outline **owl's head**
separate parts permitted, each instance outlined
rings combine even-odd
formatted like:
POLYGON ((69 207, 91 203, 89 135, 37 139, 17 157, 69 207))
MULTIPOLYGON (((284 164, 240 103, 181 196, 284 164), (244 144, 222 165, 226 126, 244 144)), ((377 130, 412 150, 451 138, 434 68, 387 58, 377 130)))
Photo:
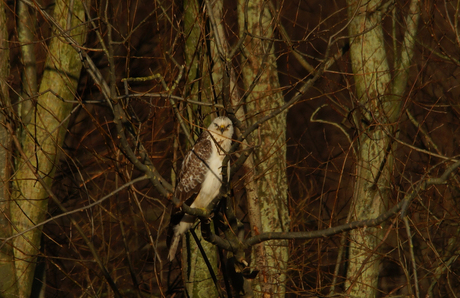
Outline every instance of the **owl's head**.
POLYGON ((222 136, 225 138, 229 139, 232 137, 234 130, 232 122, 229 118, 224 116, 220 116, 220 117, 215 118, 208 128, 208 131, 212 133, 216 136, 222 136))

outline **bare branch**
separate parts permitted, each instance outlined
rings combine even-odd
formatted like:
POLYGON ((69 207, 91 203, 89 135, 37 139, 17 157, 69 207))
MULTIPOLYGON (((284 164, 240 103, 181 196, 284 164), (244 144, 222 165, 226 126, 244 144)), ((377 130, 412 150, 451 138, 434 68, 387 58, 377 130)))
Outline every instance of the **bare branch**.
POLYGON ((381 224, 401 211, 401 216, 405 217, 405 211, 412 200, 418 195, 420 190, 425 190, 429 185, 445 184, 449 177, 460 165, 460 160, 450 166, 439 178, 432 178, 420 181, 415 189, 404 197, 404 199, 387 211, 376 218, 352 222, 323 230, 307 232, 290 232, 264 233, 250 238, 245 241, 245 246, 251 246, 264 241, 276 239, 309 239, 326 237, 359 228, 368 227, 374 227, 381 224))
POLYGON ((111 198, 122 190, 138 182, 148 179, 148 176, 142 176, 132 180, 128 182, 116 189, 107 195, 99 199, 88 205, 64 212, 58 215, 49 218, 41 222, 36 224, 33 226, 11 236, 7 238, 0 238, 2 242, 2 246, 7 242, 14 238, 22 235, 32 230, 40 227, 50 222, 55 221, 60 218, 68 216, 94 207, 100 204, 110 198, 111 198))
POLYGON ((408 236, 409 244, 409 249, 411 258, 412 266, 414 277, 414 282, 416 295, 415 297, 419 298, 420 296, 420 292, 418 279, 417 274, 417 268, 414 251, 414 247, 412 239, 412 235, 409 224, 409 221, 406 215, 403 219, 408 236))
MULTIPOLYGON (((140 161, 136 156, 129 144, 124 131, 123 124, 123 120, 127 121, 125 113, 119 104, 115 105, 114 114, 114 122, 116 125, 117 132, 120 139, 120 144, 123 151, 134 166, 145 173, 149 178, 152 183, 155 187, 163 196, 168 197, 172 192, 173 188, 160 174, 147 155, 143 155, 145 164, 140 161)), ((140 151, 145 152, 145 149, 140 151)))
MULTIPOLYGON (((95 260, 102 272, 104 276, 114 293, 116 298, 121 298, 122 296, 118 289, 118 288, 107 269, 103 263, 92 242, 88 238, 83 230, 77 221, 71 216, 69 216, 71 221, 90 250, 95 260)), ((68 211, 62 204, 59 199, 58 199, 44 180, 35 169, 35 168, 31 163, 29 159, 22 149, 19 141, 15 133, 10 124, 7 124, 7 128, 9 131, 13 139, 13 141, 22 158, 27 166, 34 175, 41 185, 46 191, 54 202, 60 209, 62 212, 67 213, 68 211)), ((4 241, 0 247, 6 244, 6 241, 4 241)))

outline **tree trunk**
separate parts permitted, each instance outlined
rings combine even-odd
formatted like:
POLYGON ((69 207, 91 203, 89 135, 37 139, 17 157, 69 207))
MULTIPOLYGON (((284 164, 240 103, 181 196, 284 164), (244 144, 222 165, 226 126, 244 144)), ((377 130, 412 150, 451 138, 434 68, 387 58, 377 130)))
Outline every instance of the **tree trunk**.
MULTIPOLYGON (((403 95, 407 80, 407 71, 413 52, 414 43, 412 38, 415 34, 418 18, 416 0, 412 4, 413 9, 408 17, 408 26, 400 57, 396 59, 396 76, 392 85, 386 52, 382 24, 383 15, 382 6, 382 1, 374 0, 364 2, 348 0, 350 21, 349 33, 352 37, 350 41, 350 53, 354 76, 357 104, 360 108, 360 113, 355 114, 355 125, 360 126, 355 188, 352 204, 350 208, 351 215, 351 221, 368 219, 376 217, 383 212, 391 194, 391 178, 394 156, 393 151, 396 147, 391 141, 397 130, 397 121, 401 114, 402 102, 399 98, 403 95), (415 16, 415 20, 409 19, 415 16)), ((378 251, 385 229, 373 228, 362 228, 350 232, 350 239, 349 260, 346 286, 349 297, 376 297, 377 293, 380 259, 378 251)))
MULTIPOLYGON (((0 203, 0 238, 7 238, 11 236, 10 210, 9 206, 10 202, 10 192, 9 177, 11 166, 11 138, 5 125, 6 124, 8 112, 11 108, 9 93, 7 82, 9 75, 9 48, 7 26, 7 18, 5 12, 5 2, 1 2, 0 5, 0 95, 0 108, 2 111, 0 114, 0 203)), ((0 297, 17 297, 17 287, 13 253, 11 243, 7 243, 0 248, 0 275, 3 279, 0 283, 0 297)))
MULTIPOLYGON (((35 109, 29 123, 22 128, 26 131, 21 141, 21 149, 27 157, 27 161, 23 159, 18 160, 16 170, 12 196, 13 200, 10 206, 13 226, 16 232, 21 232, 44 220, 47 212, 47 204, 48 194, 36 177, 40 176, 47 185, 51 186, 56 165, 59 159, 59 153, 62 149, 63 138, 66 131, 66 118, 69 114, 72 104, 64 102, 64 100, 74 100, 81 64, 79 56, 75 49, 57 36, 59 31, 54 28, 54 36, 50 42, 48 55, 43 76, 40 87, 40 95, 37 100, 35 109)), ((33 280, 36 258, 40 248, 41 228, 36 228, 13 239, 16 273, 18 282, 21 286, 19 290, 19 297, 29 297, 33 280)), ((79 44, 83 44, 86 37, 86 27, 81 24, 86 18, 81 0, 75 2, 60 0, 55 3, 54 17, 61 28, 76 40, 79 44), (69 3, 73 3, 73 7, 69 7, 69 3)))
POLYGON ((33 107, 33 100, 31 99, 37 95, 37 77, 35 53, 34 48, 35 44, 34 39, 35 15, 30 13, 30 7, 22 1, 17 2, 19 16, 17 25, 18 29, 18 37, 21 48, 21 52, 22 64, 24 68, 22 74, 22 86, 21 99, 18 104, 18 111, 23 125, 29 124, 33 115, 34 108, 33 107))
MULTIPOLYGON (((209 56, 204 38, 205 34, 204 29, 206 25, 197 0, 189 0, 184 2, 184 27, 186 39, 185 56, 188 69, 187 84, 188 82, 188 98, 195 100, 209 103, 213 102, 212 95, 210 74, 208 68, 211 64, 207 59, 209 56)), ((182 254, 184 283, 189 297, 218 297, 218 292, 210 274, 209 269, 205 262, 196 242, 188 232, 187 237, 183 244, 184 249, 182 254)), ((207 127, 211 123, 213 111, 210 107, 200 106, 193 106, 189 108, 189 118, 190 122, 207 127)), ((196 228, 195 232, 206 255, 212 266, 212 270, 216 273, 218 272, 217 262, 218 256, 216 247, 202 238, 200 228, 196 228)), ((191 126, 191 131, 196 130, 200 128, 191 126)))
MULTIPOLYGON (((251 94, 247 97, 246 114, 249 126, 283 104, 284 100, 279 86, 273 41, 267 38, 274 38, 272 25, 273 20, 265 1, 238 1, 238 12, 240 35, 247 29, 251 36, 246 38, 244 45, 244 53, 242 62, 243 78, 246 90, 250 90, 250 85, 255 84, 251 94)), ((251 202, 251 208, 260 208, 260 215, 261 230, 252 230, 253 234, 271 231, 272 232, 289 231, 289 218, 287 202, 286 157, 286 113, 284 112, 263 124, 252 136, 256 147, 254 159, 256 166, 255 174, 258 202, 251 202)), ((253 263, 260 271, 258 278, 254 280, 254 292, 266 297, 284 297, 288 252, 287 240, 282 241, 267 241, 253 251, 252 257, 253 263)), ((258 218, 250 218, 251 227, 257 227, 258 218)), ((256 216, 259 212, 253 212, 256 216)))

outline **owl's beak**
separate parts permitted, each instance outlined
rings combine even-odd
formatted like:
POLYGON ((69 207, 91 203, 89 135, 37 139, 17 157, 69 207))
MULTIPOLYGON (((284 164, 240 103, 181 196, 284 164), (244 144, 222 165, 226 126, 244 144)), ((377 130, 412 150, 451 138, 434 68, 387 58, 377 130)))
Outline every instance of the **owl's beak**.
POLYGON ((219 128, 219 129, 223 135, 224 131, 228 128, 224 125, 221 125, 219 128))

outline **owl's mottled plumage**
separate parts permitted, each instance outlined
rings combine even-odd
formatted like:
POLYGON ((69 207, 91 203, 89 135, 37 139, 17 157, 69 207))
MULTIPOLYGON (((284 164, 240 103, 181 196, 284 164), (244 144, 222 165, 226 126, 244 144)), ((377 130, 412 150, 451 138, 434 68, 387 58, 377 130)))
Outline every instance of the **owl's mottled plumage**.
MULTIPOLYGON (((231 120, 226 117, 217 117, 210 125, 207 130, 202 133, 193 147, 187 154, 184 159, 178 181, 175 191, 174 196, 191 207, 196 208, 206 208, 213 199, 218 195, 221 184, 222 175, 221 171, 222 163, 226 153, 231 148, 231 138, 233 134, 233 126, 231 120)), ((176 252, 181 235, 188 231, 195 220, 195 217, 184 213, 178 205, 173 212, 170 223, 170 232, 168 236, 170 239, 170 248, 168 256, 168 260, 172 261, 175 257, 176 252)))

